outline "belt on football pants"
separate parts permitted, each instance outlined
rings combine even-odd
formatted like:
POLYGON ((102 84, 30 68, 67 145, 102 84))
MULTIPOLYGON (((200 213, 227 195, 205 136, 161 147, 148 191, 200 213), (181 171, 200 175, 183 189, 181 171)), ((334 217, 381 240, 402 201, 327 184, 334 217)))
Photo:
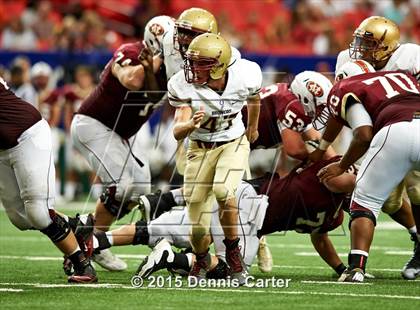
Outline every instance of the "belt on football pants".
POLYGON ((237 139, 233 139, 233 140, 226 141, 208 142, 203 141, 199 140, 191 140, 196 143, 197 143, 198 147, 205 149, 210 149, 224 145, 232 142, 236 140, 237 139))

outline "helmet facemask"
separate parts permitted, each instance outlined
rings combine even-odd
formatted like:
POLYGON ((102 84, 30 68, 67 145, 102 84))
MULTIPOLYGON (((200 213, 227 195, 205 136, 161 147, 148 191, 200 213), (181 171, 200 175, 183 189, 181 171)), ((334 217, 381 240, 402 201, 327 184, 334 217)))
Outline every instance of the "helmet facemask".
POLYGON ((198 29, 188 28, 183 27, 177 23, 176 22, 174 33, 174 49, 180 53, 183 59, 187 58, 186 57, 186 53, 189 45, 194 38, 201 34, 207 32, 198 29))
POLYGON ((203 85, 207 83, 211 77, 212 70, 216 67, 220 65, 218 60, 210 57, 197 56, 190 52, 185 55, 184 61, 184 70, 185 78, 188 83, 203 85))
POLYGON ((373 34, 367 33, 363 34, 356 32, 353 37, 353 40, 349 47, 350 58, 354 60, 361 59, 373 64, 386 59, 391 55, 390 53, 385 55, 381 55, 387 48, 383 45, 382 41, 374 38, 373 34))

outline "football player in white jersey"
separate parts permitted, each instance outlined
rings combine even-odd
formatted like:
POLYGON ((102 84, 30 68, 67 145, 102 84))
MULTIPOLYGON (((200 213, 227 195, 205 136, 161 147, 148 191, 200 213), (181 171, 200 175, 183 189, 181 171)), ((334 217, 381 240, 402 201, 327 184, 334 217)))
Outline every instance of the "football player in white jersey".
MULTIPOLYGON (((355 31, 353 35, 353 41, 350 45, 348 50, 343 51, 337 56, 336 73, 347 62, 351 59, 361 59, 370 63, 376 71, 395 71, 402 70, 410 73, 420 82, 420 45, 412 43, 408 43, 400 44, 400 32, 398 26, 393 22, 385 17, 377 16, 373 16, 364 20, 355 31)), ((420 204, 420 175, 415 172, 411 172, 406 177, 392 193, 383 206, 383 210, 390 214, 401 205, 404 188, 410 192, 411 204, 416 205, 420 204)), ((402 273, 403 277, 407 279, 413 279, 416 275, 420 275, 420 248, 416 253, 404 267, 402 273)), ((420 247, 418 244, 420 237, 415 226, 410 229, 410 233, 415 244, 415 248, 420 247)))
POLYGON ((210 262, 210 255, 207 250, 210 243, 209 229, 211 217, 211 199, 215 196, 219 204, 220 221, 224 229, 227 262, 231 268, 233 278, 237 278, 240 283, 245 283, 246 271, 240 252, 237 228, 237 203, 235 197, 235 192, 247 165, 250 148, 248 144, 258 138, 258 120, 260 104, 259 93, 262 81, 262 73, 260 67, 255 63, 242 59, 229 66, 231 59, 231 47, 221 36, 214 34, 202 34, 192 40, 186 52, 184 70, 175 74, 168 82, 168 95, 170 104, 176 107, 174 131, 174 136, 178 141, 189 137, 189 145, 187 153, 187 162, 184 174, 184 195, 186 199, 190 220, 192 224, 191 243, 197 259, 190 273, 193 277, 204 277, 210 262), (248 127, 246 130, 242 121, 240 112, 246 100, 248 104, 248 127))
POLYGON ((351 60, 361 59, 367 61, 374 67, 376 71, 394 71, 401 70, 409 72, 418 80, 420 80, 420 48, 419 44, 409 43, 400 44, 400 32, 398 26, 393 22, 385 17, 377 16, 371 16, 363 21, 354 32, 353 36, 353 40, 348 49, 340 52, 337 58, 336 71, 347 62, 351 60))

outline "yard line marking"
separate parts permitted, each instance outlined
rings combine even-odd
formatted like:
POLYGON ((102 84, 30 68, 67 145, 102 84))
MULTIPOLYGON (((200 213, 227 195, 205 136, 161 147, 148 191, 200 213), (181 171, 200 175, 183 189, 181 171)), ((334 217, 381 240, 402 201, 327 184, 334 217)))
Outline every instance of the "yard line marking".
POLYGON ((409 299, 420 300, 420 296, 402 295, 369 294, 344 293, 324 292, 287 291, 273 290, 259 290, 251 289, 253 290, 241 289, 225 289, 203 288, 167 288, 169 287, 161 288, 135 288, 122 284, 105 283, 101 284, 53 284, 31 283, 0 283, 0 285, 10 285, 17 286, 21 285, 26 286, 31 286, 37 288, 69 288, 76 287, 99 288, 115 288, 128 289, 151 290, 167 290, 190 291, 192 290, 208 292, 249 293, 279 294, 294 295, 303 295, 307 294, 311 295, 334 296, 343 296, 361 298, 365 297, 397 299, 409 299))
POLYGON ((17 256, 1 255, 0 258, 3 259, 19 259, 33 261, 52 261, 63 260, 63 258, 62 257, 52 256, 17 256))
POLYGON ((257 293, 282 294, 297 295, 295 294, 303 295, 307 294, 312 295, 335 296, 343 297, 342 296, 361 298, 366 297, 378 298, 401 299, 411 299, 420 300, 420 296, 402 295, 396 295, 374 294, 365 294, 347 293, 319 292, 292 291, 268 290, 259 290, 229 289, 224 289, 202 288, 138 288, 145 290, 159 290, 163 289, 170 290, 178 290, 187 291, 196 290, 208 292, 211 291, 222 292, 226 292, 233 293, 231 292, 242 293, 257 293))
MULTIPOLYGON (((19 259, 31 261, 60 261, 64 258, 57 256, 20 256, 0 255, 0 259, 19 259)), ((311 269, 328 270, 332 268, 325 266, 315 266, 293 265, 273 265, 273 268, 286 269, 311 269)), ((136 259, 140 258, 141 259, 146 257, 146 255, 118 254, 117 253, 117 257, 124 258, 131 260, 132 259, 136 259)), ((393 272, 400 272, 402 269, 382 268, 369 268, 370 271, 393 272)), ((253 264, 252 266, 257 266, 257 264, 253 264)))
POLYGON ((301 283, 308 284, 326 284, 343 285, 372 285, 372 283, 364 283, 346 282, 328 281, 318 281, 306 280, 302 280, 301 283))
POLYGON ((385 254, 390 255, 404 255, 402 256, 412 255, 413 253, 413 251, 385 251, 385 254))
MULTIPOLYGON (((311 256, 311 257, 313 256, 318 257, 319 255, 319 253, 315 252, 295 252, 294 255, 301 256, 311 256)), ((343 257, 347 257, 348 255, 348 253, 337 253, 338 256, 343 257)))
POLYGON ((21 292, 25 291, 23 289, 19 289, 5 288, 0 288, 0 292, 21 292))
MULTIPOLYGON (((295 265, 273 265, 273 268, 277 268, 292 269, 310 269, 329 270, 333 270, 329 267, 325 266, 313 266, 295 265)), ((401 269, 381 268, 369 268, 370 271, 374 271, 391 272, 399 272, 402 270, 401 269)), ((257 264, 253 264, 252 266, 257 266, 257 264)))

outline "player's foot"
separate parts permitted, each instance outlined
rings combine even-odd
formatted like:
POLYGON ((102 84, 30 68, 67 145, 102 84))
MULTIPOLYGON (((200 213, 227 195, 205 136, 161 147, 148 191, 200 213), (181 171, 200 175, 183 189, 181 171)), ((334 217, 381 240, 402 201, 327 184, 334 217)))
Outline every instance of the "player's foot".
POLYGON ((208 252, 200 256, 196 254, 196 259, 192 266, 191 270, 189 273, 189 277, 193 277, 197 279, 197 280, 204 279, 206 278, 207 270, 208 270, 210 266, 211 258, 210 254, 208 252))
POLYGON ((173 262, 175 255, 172 249, 170 243, 166 239, 162 238, 155 246, 152 251, 143 261, 138 268, 136 272, 137 275, 142 278, 146 278, 153 273, 159 270, 164 269, 170 267, 169 264, 173 262))
POLYGON ((114 255, 109 249, 104 249, 106 250, 102 250, 97 254, 95 253, 92 257, 93 261, 99 265, 103 268, 110 271, 123 271, 127 269, 127 264, 122 260, 114 255))
POLYGON ((273 259, 271 251, 266 241, 266 237, 264 235, 259 241, 259 246, 257 254, 258 263, 258 267, 261 272, 266 273, 271 272, 273 267, 273 259))
POLYGON ((70 257, 74 267, 74 274, 68 277, 68 283, 92 283, 98 281, 95 270, 91 264, 90 259, 85 256, 81 251, 79 251, 70 257))
POLYGON ((413 255, 411 258, 406 264, 403 268, 403 269, 401 273, 403 278, 409 280, 413 280, 420 276, 420 244, 418 243, 417 242, 416 247, 413 255))
POLYGON ((159 201, 162 195, 160 190, 159 190, 154 193, 149 194, 140 196, 139 201, 139 205, 138 207, 141 212, 143 216, 143 219, 148 223, 153 219, 156 217, 155 214, 159 201))
POLYGON ((355 268, 351 269, 346 269, 339 278, 338 281, 339 282, 363 282, 364 280, 365 275, 363 270, 359 268, 355 268))
POLYGON ((243 260, 243 258, 240 252, 239 241, 238 237, 237 240, 232 242, 232 241, 228 242, 227 239, 223 240, 226 247, 226 261, 230 267, 231 273, 230 275, 232 279, 236 279, 240 285, 244 285, 246 283, 246 279, 248 275, 247 268, 243 260))

